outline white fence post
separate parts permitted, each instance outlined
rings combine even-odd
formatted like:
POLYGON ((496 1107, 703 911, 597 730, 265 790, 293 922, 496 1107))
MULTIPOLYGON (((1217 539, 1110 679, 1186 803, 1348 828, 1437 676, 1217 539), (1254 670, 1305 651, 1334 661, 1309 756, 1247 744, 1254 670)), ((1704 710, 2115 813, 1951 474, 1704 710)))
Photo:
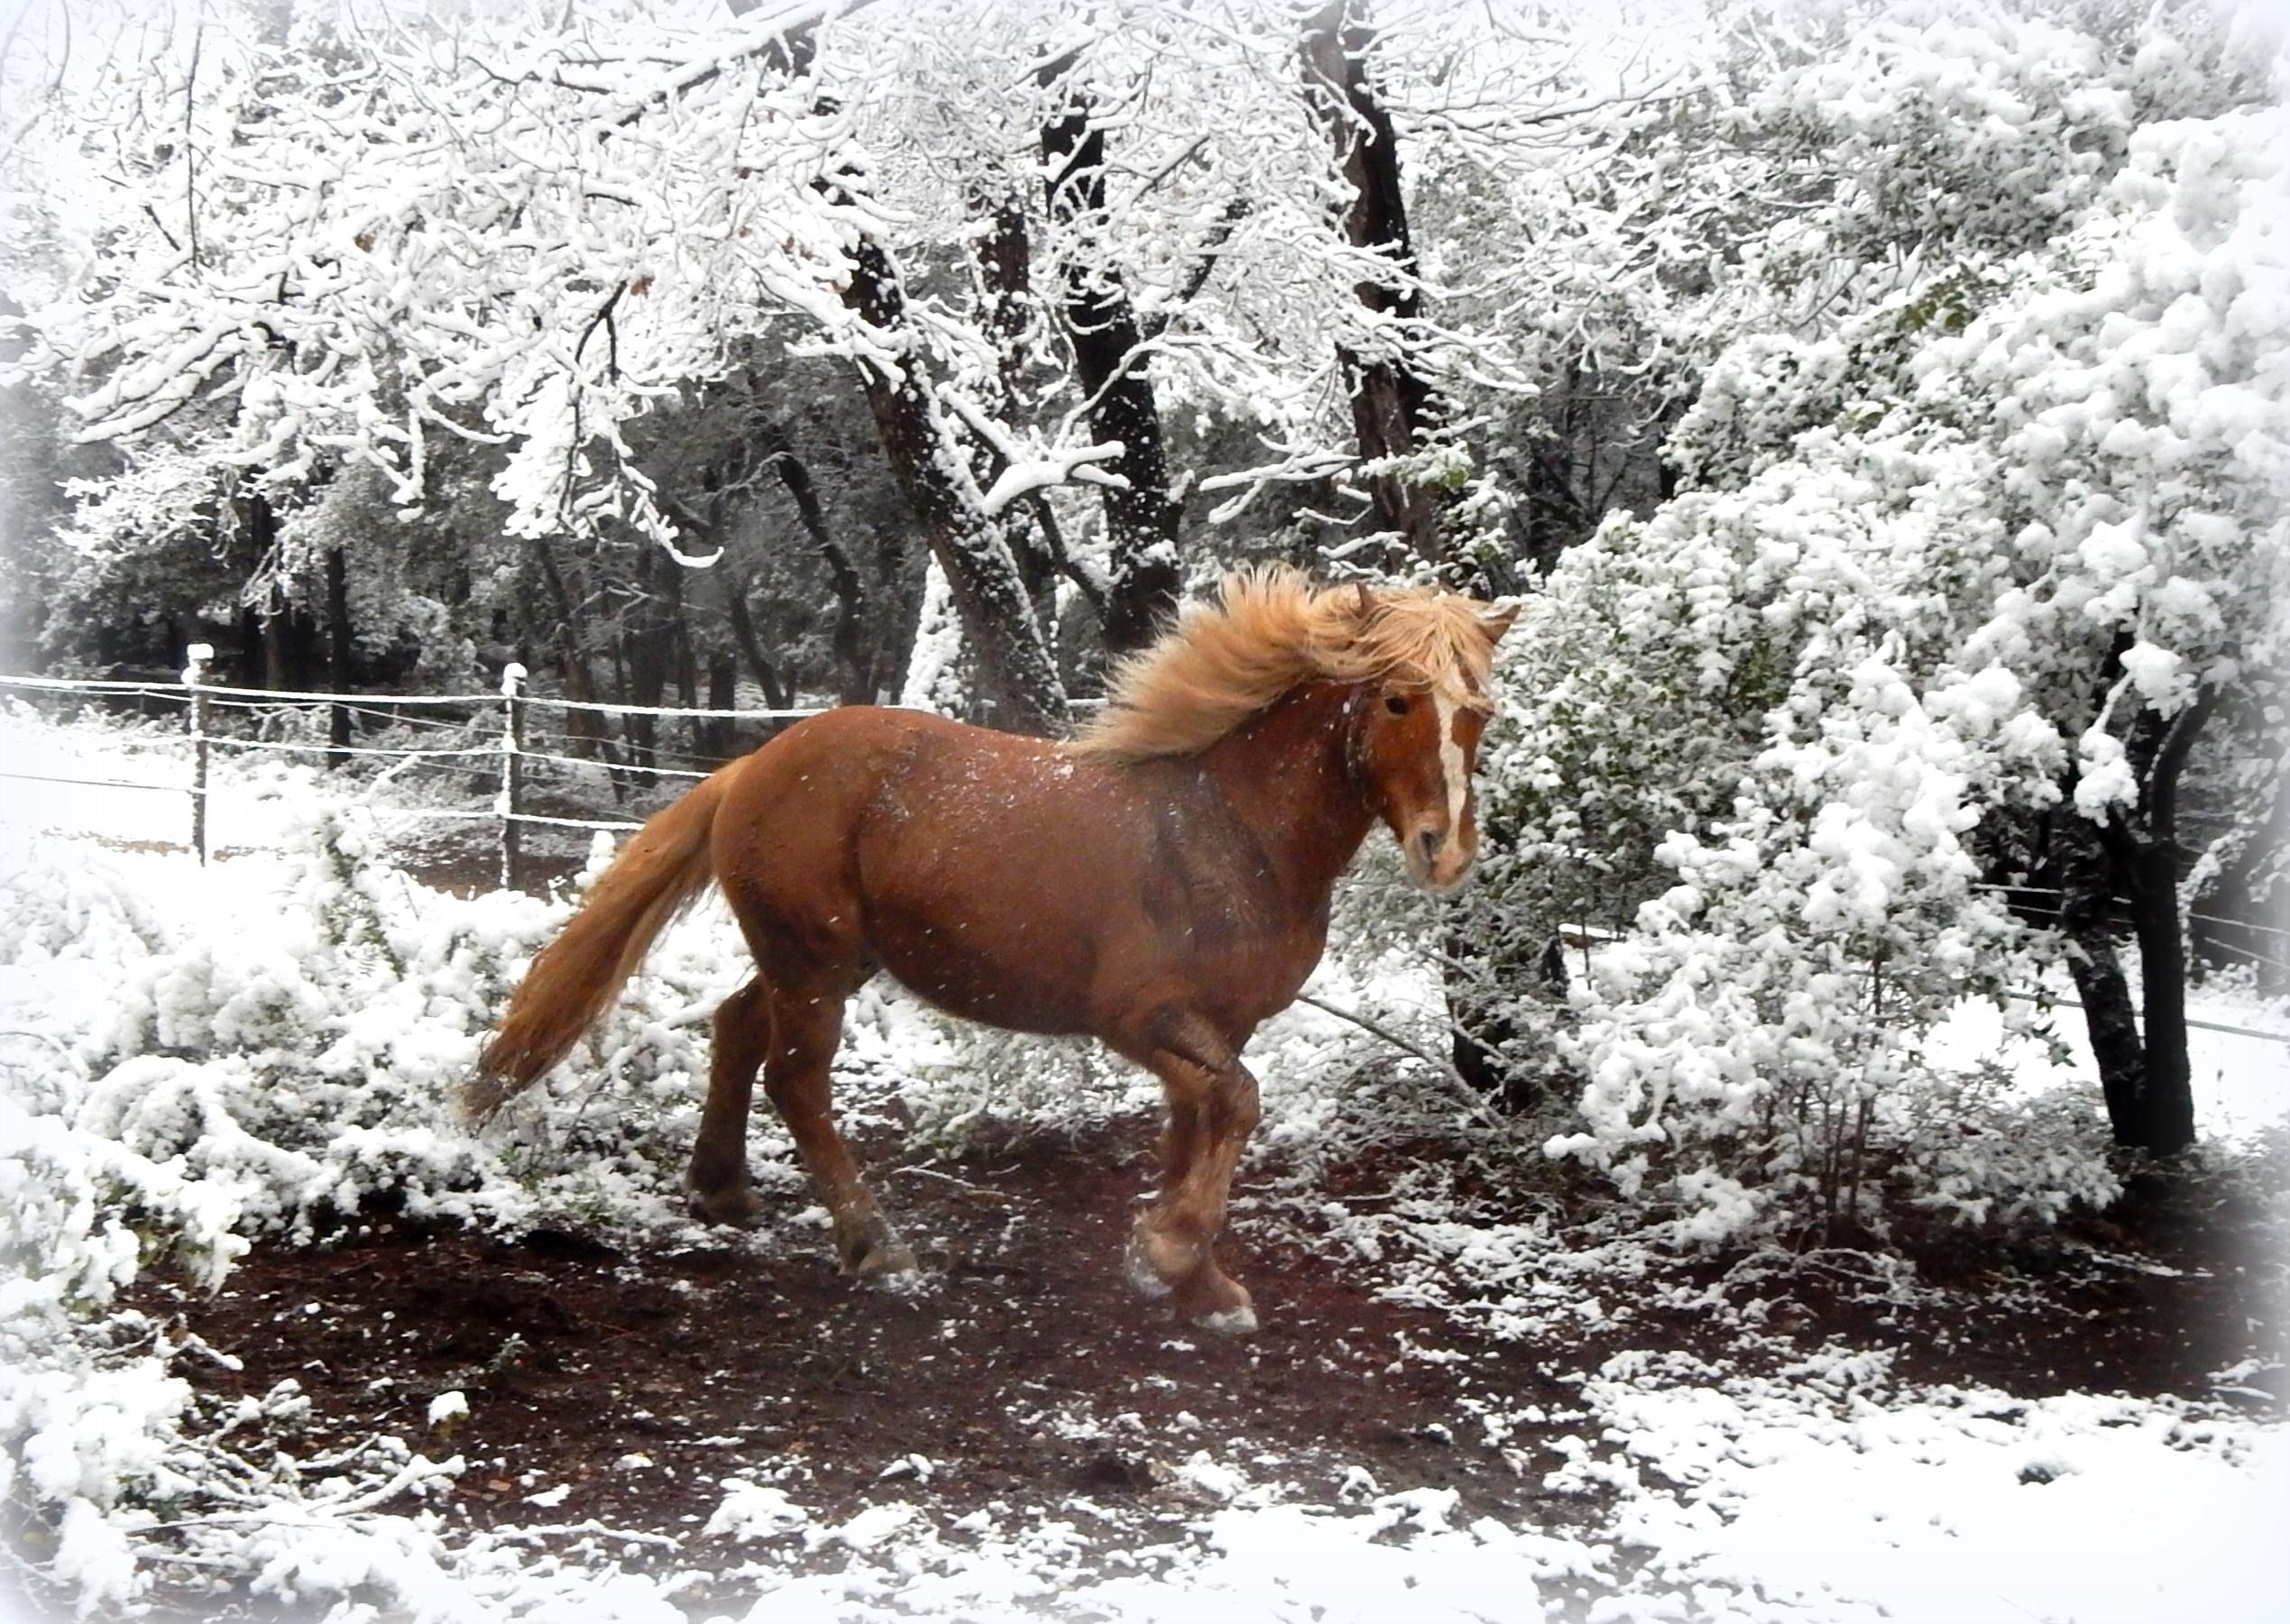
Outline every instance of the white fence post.
POLYGON ((500 689, 504 707, 501 785, 495 809, 501 821, 501 885, 506 890, 516 886, 521 845, 519 818, 524 720, 520 693, 529 673, 520 663, 511 661, 503 667, 500 689))
POLYGON ((189 693, 188 728, 192 747, 191 843, 198 860, 203 866, 208 858, 208 781, 209 750, 207 729, 208 702, 203 690, 214 650, 210 644, 194 643, 186 647, 186 665, 181 679, 189 693))

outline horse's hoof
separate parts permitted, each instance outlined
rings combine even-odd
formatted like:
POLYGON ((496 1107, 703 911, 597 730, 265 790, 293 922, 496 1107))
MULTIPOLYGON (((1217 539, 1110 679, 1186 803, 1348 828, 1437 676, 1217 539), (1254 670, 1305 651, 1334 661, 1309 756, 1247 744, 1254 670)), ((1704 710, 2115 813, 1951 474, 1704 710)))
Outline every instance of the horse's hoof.
POLYGON ((1201 1328, 1222 1335, 1237 1336, 1251 1335, 1258 1329, 1259 1322, 1254 1308, 1249 1303, 1245 1302, 1237 1307, 1202 1313, 1193 1317, 1191 1323, 1201 1328))
POLYGON ((853 1278, 864 1280, 879 1277, 909 1274, 918 1270, 918 1259, 911 1246, 899 1239, 871 1244, 847 1263, 847 1270, 853 1278))
POLYGON ((762 1203, 753 1191, 744 1186, 734 1186, 704 1192, 695 1188, 687 1189, 687 1209, 700 1221, 715 1225, 742 1228, 751 1226, 760 1213, 762 1203))
POLYGON ((1174 1287, 1156 1271, 1141 1235, 1132 1233, 1125 1254, 1125 1269, 1133 1289, 1148 1300, 1156 1300, 1168 1297, 1174 1287))
POLYGON ((1131 1230, 1125 1258, 1126 1269, 1135 1288, 1148 1299, 1163 1298, 1197 1274, 1207 1263, 1207 1248, 1200 1241, 1157 1227, 1146 1220, 1150 1215, 1140 1216, 1131 1230))
POLYGON ((878 1212, 871 1212, 839 1219, 835 1226, 838 1254, 843 1272, 857 1280, 909 1273, 918 1269, 916 1254, 878 1212))
POLYGON ((1237 1336, 1248 1335, 1259 1328, 1250 1293, 1204 1258, 1199 1269, 1177 1285, 1176 1314, 1188 1323, 1216 1334, 1237 1336))

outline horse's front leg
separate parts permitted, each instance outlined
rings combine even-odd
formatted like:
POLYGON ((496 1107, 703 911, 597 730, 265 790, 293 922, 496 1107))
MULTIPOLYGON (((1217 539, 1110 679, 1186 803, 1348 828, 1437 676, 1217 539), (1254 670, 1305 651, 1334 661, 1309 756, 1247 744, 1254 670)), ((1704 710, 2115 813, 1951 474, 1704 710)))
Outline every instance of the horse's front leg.
POLYGON ((1156 1028, 1149 1061, 1163 1083, 1170 1115, 1160 1198, 1137 1216, 1130 1243, 1131 1278, 1151 1296, 1170 1295, 1179 1316, 1206 1328, 1237 1335, 1254 1330, 1257 1323, 1248 1291, 1217 1268, 1211 1250, 1227 1216, 1230 1181, 1242 1151, 1260 1117, 1258 1084, 1228 1043, 1199 1017, 1182 1016, 1165 1020, 1156 1028))

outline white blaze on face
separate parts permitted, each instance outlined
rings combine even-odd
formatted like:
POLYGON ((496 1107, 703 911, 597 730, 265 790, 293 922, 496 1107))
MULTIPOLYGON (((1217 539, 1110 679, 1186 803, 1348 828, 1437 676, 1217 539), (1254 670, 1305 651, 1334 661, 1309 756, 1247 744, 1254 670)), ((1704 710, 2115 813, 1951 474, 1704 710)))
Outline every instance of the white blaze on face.
POLYGON ((1459 840, 1469 773, 1465 752, 1456 735, 1457 705, 1453 700, 1443 694, 1435 696, 1436 717, 1439 734, 1440 757, 1445 775, 1448 823, 1447 840, 1449 844, 1459 840))

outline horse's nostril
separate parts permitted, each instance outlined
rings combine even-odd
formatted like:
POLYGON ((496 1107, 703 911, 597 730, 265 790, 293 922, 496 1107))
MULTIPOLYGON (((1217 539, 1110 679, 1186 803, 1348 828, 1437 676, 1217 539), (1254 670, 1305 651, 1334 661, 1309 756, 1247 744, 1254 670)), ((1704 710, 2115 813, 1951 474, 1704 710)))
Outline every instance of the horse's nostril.
POLYGON ((1417 843, 1424 860, 1428 863, 1435 859, 1440 841, 1439 830, 1427 829, 1420 832, 1417 838, 1417 843))

